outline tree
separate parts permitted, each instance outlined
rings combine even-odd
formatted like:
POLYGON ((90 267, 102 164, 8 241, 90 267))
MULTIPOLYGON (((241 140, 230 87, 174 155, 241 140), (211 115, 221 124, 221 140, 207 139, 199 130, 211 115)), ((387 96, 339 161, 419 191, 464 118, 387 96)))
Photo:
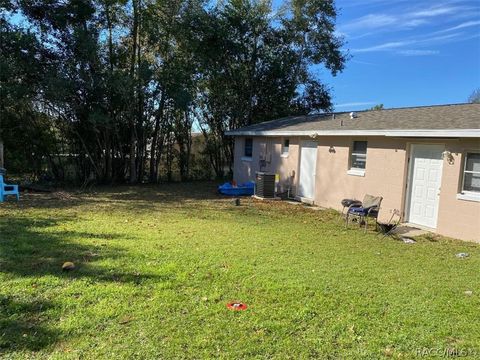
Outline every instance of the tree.
POLYGON ((368 109, 369 110, 382 110, 384 109, 384 105, 382 104, 378 104, 368 109))
POLYGON ((342 40, 334 35, 334 21, 336 14, 333 1, 291 1, 289 14, 274 18, 269 3, 260 1, 246 1, 238 0, 218 4, 211 12, 203 12, 191 20, 197 31, 191 47, 199 59, 200 77, 200 90, 197 97, 198 117, 207 142, 207 150, 218 177, 223 175, 225 161, 231 167, 233 156, 233 144, 231 139, 224 136, 224 131, 283 116, 331 110, 331 102, 328 88, 324 86, 311 70, 311 66, 321 64, 331 71, 333 75, 342 70, 347 56, 340 49, 343 44, 342 40))
POLYGON ((47 76, 52 70, 48 64, 51 54, 49 50, 43 48, 34 34, 22 31, 19 27, 9 23, 3 15, 0 19, 0 26, 2 30, 2 40, 0 44, 0 135, 5 145, 5 151, 6 165, 24 171, 30 169, 33 174, 38 175, 41 170, 40 158, 46 158, 55 174, 60 179, 63 175, 54 162, 53 155, 58 146, 57 139, 47 116, 41 112, 40 94, 45 85, 47 76))
POLYGON ((56 179, 63 180, 67 168, 74 170, 74 178, 86 183, 90 181, 102 182, 125 181, 132 182, 187 179, 191 176, 192 127, 201 128, 205 142, 204 152, 218 176, 223 176, 226 168, 231 170, 233 155, 233 139, 223 136, 227 130, 283 116, 331 110, 330 89, 324 85, 313 70, 314 66, 323 66, 334 75, 342 70, 348 56, 340 50, 344 42, 334 34, 336 12, 333 0, 291 0, 285 11, 275 14, 267 0, 232 0, 213 3, 203 0, 64 0, 30 1, 2 1, 2 48, 1 59, 2 98, 0 103, 7 157, 22 159, 21 169, 31 168, 38 172, 45 168, 45 161, 56 179), (27 21, 21 22, 12 19, 19 17, 27 21), (36 139, 27 147, 30 138, 36 139))
POLYGON ((466 100, 470 103, 480 103, 480 88, 474 90, 468 98, 468 100, 466 100))

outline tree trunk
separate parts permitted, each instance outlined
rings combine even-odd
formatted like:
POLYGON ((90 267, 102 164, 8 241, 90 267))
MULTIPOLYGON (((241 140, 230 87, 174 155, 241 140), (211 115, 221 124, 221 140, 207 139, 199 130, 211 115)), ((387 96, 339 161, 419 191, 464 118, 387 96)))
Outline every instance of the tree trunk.
MULTIPOLYGON (((132 0, 133 12, 132 46, 131 57, 130 71, 130 75, 132 80, 132 98, 134 103, 136 103, 136 88, 135 84, 136 74, 135 68, 136 62, 137 49, 138 35, 138 12, 139 0, 132 0)), ((137 139, 135 118, 136 118, 134 109, 130 116, 130 157, 129 161, 130 169, 130 174, 129 179, 130 183, 136 183, 137 181, 136 153, 137 139)), ((136 109, 135 105, 133 108, 136 109)))
MULTIPOLYGON (((107 124, 105 131, 105 176, 104 180, 106 183, 113 181, 113 157, 114 155, 111 128, 109 129, 107 124)), ((114 64, 113 55, 113 45, 112 30, 113 26, 111 18, 110 7, 109 2, 105 2, 105 11, 107 23, 108 33, 108 48, 109 64, 109 68, 110 82, 113 77, 114 64)), ((109 90, 109 101, 108 105, 110 118, 110 121, 113 125, 115 122, 115 112, 112 107, 112 97, 111 90, 109 90)))
POLYGON ((104 172, 105 176, 104 178, 104 182, 110 182, 112 178, 111 167, 112 167, 111 162, 111 142, 110 133, 109 129, 105 129, 105 149, 104 153, 105 161, 105 168, 104 172))
MULTIPOLYGON (((141 9, 137 8, 137 24, 137 60, 137 72, 136 81, 137 91, 136 89, 137 97, 137 109, 136 113, 137 135, 137 157, 136 161, 137 169, 137 181, 143 182, 144 160, 145 137, 144 130, 144 126, 143 122, 144 118, 143 114, 144 110, 144 96, 142 83, 142 79, 140 75, 141 61, 141 44, 139 35, 141 31, 141 15, 140 10, 141 9)), ((138 0, 139 4, 136 6, 140 7, 140 0, 138 0)))
POLYGON ((165 100, 165 96, 164 91, 162 91, 160 101, 159 108, 156 115, 155 120, 155 125, 153 134, 151 147, 150 154, 150 177, 149 175, 150 182, 154 183, 158 181, 158 163, 157 158, 159 159, 161 155, 161 152, 157 152, 157 145, 159 138, 160 122, 163 117, 163 111, 165 100))

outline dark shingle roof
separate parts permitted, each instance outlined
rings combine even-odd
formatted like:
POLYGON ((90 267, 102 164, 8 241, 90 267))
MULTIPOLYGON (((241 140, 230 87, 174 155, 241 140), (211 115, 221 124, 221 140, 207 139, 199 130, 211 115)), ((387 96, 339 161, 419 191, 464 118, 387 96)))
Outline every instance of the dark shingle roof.
POLYGON ((257 124, 231 131, 226 135, 276 135, 273 133, 280 133, 284 135, 290 132, 294 133, 305 132, 332 133, 359 131, 392 130, 396 131, 405 130, 411 131, 416 130, 442 130, 453 129, 457 130, 480 129, 480 104, 454 104, 450 105, 444 105, 404 108, 377 110, 359 111, 355 112, 356 118, 350 119, 350 112, 343 112, 302 116, 288 117, 257 124))

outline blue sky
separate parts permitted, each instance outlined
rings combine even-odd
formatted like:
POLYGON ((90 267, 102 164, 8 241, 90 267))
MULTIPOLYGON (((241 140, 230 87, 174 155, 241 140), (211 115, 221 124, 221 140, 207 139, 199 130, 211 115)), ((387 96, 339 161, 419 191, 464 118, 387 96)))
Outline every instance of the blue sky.
POLYGON ((346 46, 352 56, 343 73, 333 77, 323 70, 318 70, 320 78, 333 88, 333 100, 337 111, 365 109, 381 102, 386 108, 465 102, 473 90, 480 87, 480 1, 416 0, 337 0, 336 4, 339 9, 337 29, 347 42, 346 46))

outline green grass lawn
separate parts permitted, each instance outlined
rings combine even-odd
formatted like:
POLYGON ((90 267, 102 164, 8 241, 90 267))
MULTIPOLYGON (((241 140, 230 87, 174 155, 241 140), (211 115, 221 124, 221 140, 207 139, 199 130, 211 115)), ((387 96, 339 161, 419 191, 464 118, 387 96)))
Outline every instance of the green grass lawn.
POLYGON ((478 244, 427 236, 410 245, 389 238, 383 239, 354 227, 346 230, 334 211, 316 211, 280 202, 262 202, 244 199, 239 207, 215 194, 214 185, 206 183, 149 187, 98 188, 95 193, 66 196, 47 194, 25 195, 19 203, 9 202, 0 205, 0 358, 87 358, 145 358, 150 359, 191 358, 332 358, 412 358, 423 348, 467 350, 480 356, 480 248, 478 244), (224 306, 231 300, 244 301, 249 307, 245 312, 232 312, 224 306), (61 272, 63 261, 73 261, 77 267, 71 272, 61 272), (454 255, 460 252, 469 252, 470 258, 460 259, 454 255))

